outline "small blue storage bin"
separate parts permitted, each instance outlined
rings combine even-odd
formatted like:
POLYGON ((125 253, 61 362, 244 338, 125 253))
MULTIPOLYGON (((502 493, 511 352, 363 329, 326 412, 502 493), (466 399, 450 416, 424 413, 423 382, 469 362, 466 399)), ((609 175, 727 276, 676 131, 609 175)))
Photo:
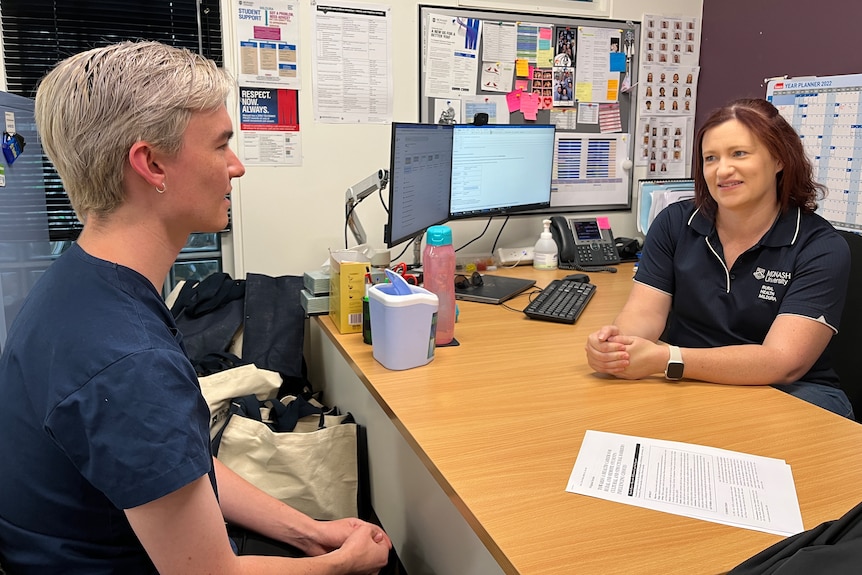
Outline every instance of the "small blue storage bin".
POLYGON ((406 283, 400 286, 390 283, 380 283, 369 287, 368 292, 372 337, 373 357, 386 368, 392 370, 404 370, 425 365, 434 359, 435 347, 436 317, 438 306, 438 299, 436 295, 421 287, 409 285, 410 294, 398 293, 406 283))

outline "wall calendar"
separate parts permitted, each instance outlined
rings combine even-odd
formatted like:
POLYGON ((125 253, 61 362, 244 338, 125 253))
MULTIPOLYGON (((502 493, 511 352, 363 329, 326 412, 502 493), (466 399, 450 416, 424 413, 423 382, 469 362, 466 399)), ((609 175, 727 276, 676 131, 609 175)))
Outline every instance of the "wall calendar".
POLYGON ((812 162, 814 180, 828 188, 827 197, 819 202, 817 212, 839 229, 862 231, 862 74, 823 77, 772 79, 767 84, 767 98, 800 135, 805 149, 812 162))

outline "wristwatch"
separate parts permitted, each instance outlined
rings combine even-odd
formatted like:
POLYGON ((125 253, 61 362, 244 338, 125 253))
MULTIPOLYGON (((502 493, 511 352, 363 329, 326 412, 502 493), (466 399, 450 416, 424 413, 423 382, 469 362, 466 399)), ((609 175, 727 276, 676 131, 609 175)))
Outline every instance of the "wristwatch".
POLYGON ((669 346, 670 355, 665 372, 666 379, 674 381, 679 380, 683 377, 684 371, 684 364, 681 353, 680 348, 676 346, 671 345, 669 346))

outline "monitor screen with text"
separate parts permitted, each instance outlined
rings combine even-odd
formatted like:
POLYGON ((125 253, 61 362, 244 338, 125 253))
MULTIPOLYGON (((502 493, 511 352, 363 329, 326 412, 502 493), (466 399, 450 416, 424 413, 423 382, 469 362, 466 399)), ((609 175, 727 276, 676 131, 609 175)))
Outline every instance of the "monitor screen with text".
POLYGON ((389 216, 384 232, 384 240, 389 248, 419 236, 429 227, 445 222, 449 217, 450 182, 452 171, 452 149, 453 125, 393 123, 391 137, 389 200, 389 216))
POLYGON ((520 125, 466 125, 456 125, 453 133, 452 154, 451 196, 449 207, 449 218, 458 218, 505 215, 549 207, 550 203, 554 152, 555 129, 553 125, 530 124, 520 125))

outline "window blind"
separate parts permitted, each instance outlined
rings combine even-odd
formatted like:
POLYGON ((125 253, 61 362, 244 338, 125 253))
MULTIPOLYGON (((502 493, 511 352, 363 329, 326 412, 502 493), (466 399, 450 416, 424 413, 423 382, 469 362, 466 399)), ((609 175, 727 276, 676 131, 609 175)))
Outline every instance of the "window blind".
MULTIPOLYGON (((8 92, 34 99, 39 79, 60 60, 82 51, 126 40, 153 40, 198 52, 223 65, 220 0, 0 0, 0 17, 2 21, 3 48, 8 92)), ((42 161, 46 195, 45 206, 48 216, 50 241, 76 240, 81 228, 65 193, 59 177, 46 157, 42 161)))

